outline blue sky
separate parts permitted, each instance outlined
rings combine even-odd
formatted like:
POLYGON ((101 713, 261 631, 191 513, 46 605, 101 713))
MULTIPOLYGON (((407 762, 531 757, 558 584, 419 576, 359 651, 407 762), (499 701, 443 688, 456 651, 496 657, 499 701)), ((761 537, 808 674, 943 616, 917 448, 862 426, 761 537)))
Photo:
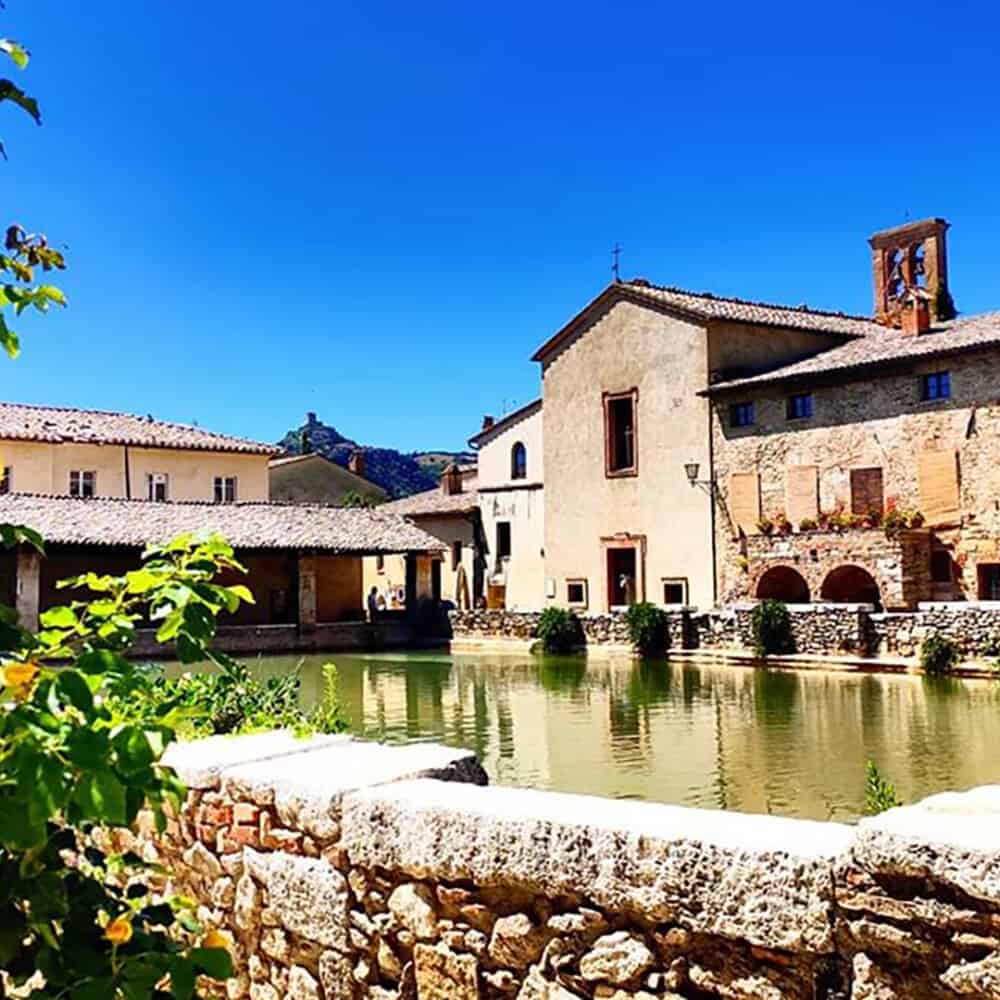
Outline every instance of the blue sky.
POLYGON ((270 3, 241 1, 9 0, 0 28, 30 46, 34 59, 19 81, 41 100, 46 122, 40 130, 7 109, 0 120, 11 162, 0 165, 4 214, 69 246, 68 312, 20 323, 26 351, 16 364, 0 366, 0 398, 144 412, 271 440, 312 410, 356 440, 404 449, 461 447, 482 417, 536 396, 539 376, 529 354, 609 280, 610 246, 623 243, 623 275, 726 294, 868 313, 871 307, 866 235, 879 228, 935 213, 951 219, 950 266, 955 302, 964 313, 1000 307, 996 268, 1000 215, 1000 86, 994 48, 1000 16, 991 3, 837 4, 504 3, 270 3))

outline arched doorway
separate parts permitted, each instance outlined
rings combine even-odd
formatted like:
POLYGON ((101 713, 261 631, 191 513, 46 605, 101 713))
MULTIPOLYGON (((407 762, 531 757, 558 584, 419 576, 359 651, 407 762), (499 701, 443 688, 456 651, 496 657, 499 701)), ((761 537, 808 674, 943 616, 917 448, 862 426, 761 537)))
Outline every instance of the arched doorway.
POLYGON ((827 575, 821 587, 821 598, 825 601, 833 603, 861 603, 872 604, 880 609, 881 605, 879 588, 874 578, 867 570, 855 565, 846 565, 835 568, 827 575))
POLYGON ((756 597, 760 599, 775 599, 791 604, 804 604, 810 602, 810 594, 807 582, 799 572, 789 566, 776 566, 767 570, 759 579, 756 590, 756 597))

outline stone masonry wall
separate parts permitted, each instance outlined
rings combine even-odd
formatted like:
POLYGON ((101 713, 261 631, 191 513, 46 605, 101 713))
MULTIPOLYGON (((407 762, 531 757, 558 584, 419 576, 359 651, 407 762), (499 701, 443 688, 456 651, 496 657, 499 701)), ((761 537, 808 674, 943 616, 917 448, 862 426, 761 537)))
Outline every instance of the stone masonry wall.
POLYGON ((230 739, 218 738, 175 748, 170 759, 190 788, 186 807, 157 845, 182 889, 198 898, 203 920, 231 934, 237 974, 226 986, 232 1000, 644 1000, 951 1000, 963 996, 1000 998, 1000 787, 944 796, 864 822, 858 827, 504 788, 477 787, 483 775, 473 757, 435 745, 391 748, 335 737, 297 743, 284 733, 230 739))
MULTIPOLYGON (((474 638, 532 640, 536 637, 541 612, 515 611, 500 609, 478 609, 449 612, 453 638, 474 638)), ((577 616, 587 645, 630 645, 625 614, 618 612, 599 614, 581 614, 577 616)), ((667 611, 669 648, 685 648, 690 645, 691 625, 691 609, 667 611)))
POLYGON ((972 602, 968 604, 925 604, 913 614, 886 614, 870 616, 873 648, 883 655, 912 656, 917 654, 924 639, 933 634, 948 637, 959 645, 964 655, 971 658, 996 657, 1000 654, 1000 602, 972 602))

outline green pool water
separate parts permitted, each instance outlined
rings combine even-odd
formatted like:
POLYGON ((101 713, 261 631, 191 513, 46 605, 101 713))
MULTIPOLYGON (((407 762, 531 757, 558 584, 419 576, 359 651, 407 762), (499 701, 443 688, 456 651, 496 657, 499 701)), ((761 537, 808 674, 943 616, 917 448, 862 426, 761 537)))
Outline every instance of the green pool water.
POLYGON ((809 818, 852 820, 863 811, 865 761, 872 757, 906 802, 940 791, 1000 781, 1000 682, 815 671, 795 672, 650 661, 410 652, 393 654, 263 657, 253 662, 260 674, 300 669, 304 704, 313 704, 321 692, 321 665, 329 660, 338 665, 342 702, 355 734, 390 742, 437 741, 476 752, 494 783, 809 818))

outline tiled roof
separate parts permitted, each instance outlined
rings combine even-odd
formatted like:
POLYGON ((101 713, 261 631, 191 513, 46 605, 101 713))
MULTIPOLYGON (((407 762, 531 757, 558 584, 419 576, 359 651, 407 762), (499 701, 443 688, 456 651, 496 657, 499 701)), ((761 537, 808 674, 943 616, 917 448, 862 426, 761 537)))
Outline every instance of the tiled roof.
POLYGON ((878 325, 876 333, 827 350, 812 357, 760 374, 717 383, 709 388, 709 393, 749 386, 790 381, 810 376, 859 372, 908 360, 975 351, 991 347, 1000 347, 1000 311, 942 323, 921 335, 906 335, 898 330, 878 325))
POLYGON ((497 420, 490 426, 483 429, 469 439, 470 446, 476 448, 500 432, 508 428, 517 422, 532 416, 542 408, 543 400, 538 398, 497 420))
POLYGON ((279 453, 281 449, 269 444, 216 433, 193 426, 156 420, 150 416, 144 417, 121 413, 0 402, 0 439, 57 443, 65 442, 123 445, 139 447, 189 449, 269 455, 279 453))
POLYGON ((384 554, 414 551, 440 551, 442 543, 399 515, 376 510, 291 504, 251 503, 218 504, 199 502, 158 502, 103 498, 85 499, 14 493, 0 496, 0 523, 16 523, 36 529, 50 543, 139 547, 162 542, 183 533, 220 532, 234 547, 289 550, 312 549, 328 553, 353 554, 384 554))
POLYGON ((409 517, 463 515, 475 511, 478 507, 478 496, 476 492, 464 492, 453 494, 445 494, 439 487, 381 505, 378 510, 409 517))
POLYGON ((862 337, 881 329, 872 319, 848 314, 745 300, 657 285, 639 280, 612 284, 574 318, 537 350, 532 360, 540 361, 574 332, 593 310, 620 298, 673 310, 706 321, 728 321, 786 328, 851 337, 862 337))

